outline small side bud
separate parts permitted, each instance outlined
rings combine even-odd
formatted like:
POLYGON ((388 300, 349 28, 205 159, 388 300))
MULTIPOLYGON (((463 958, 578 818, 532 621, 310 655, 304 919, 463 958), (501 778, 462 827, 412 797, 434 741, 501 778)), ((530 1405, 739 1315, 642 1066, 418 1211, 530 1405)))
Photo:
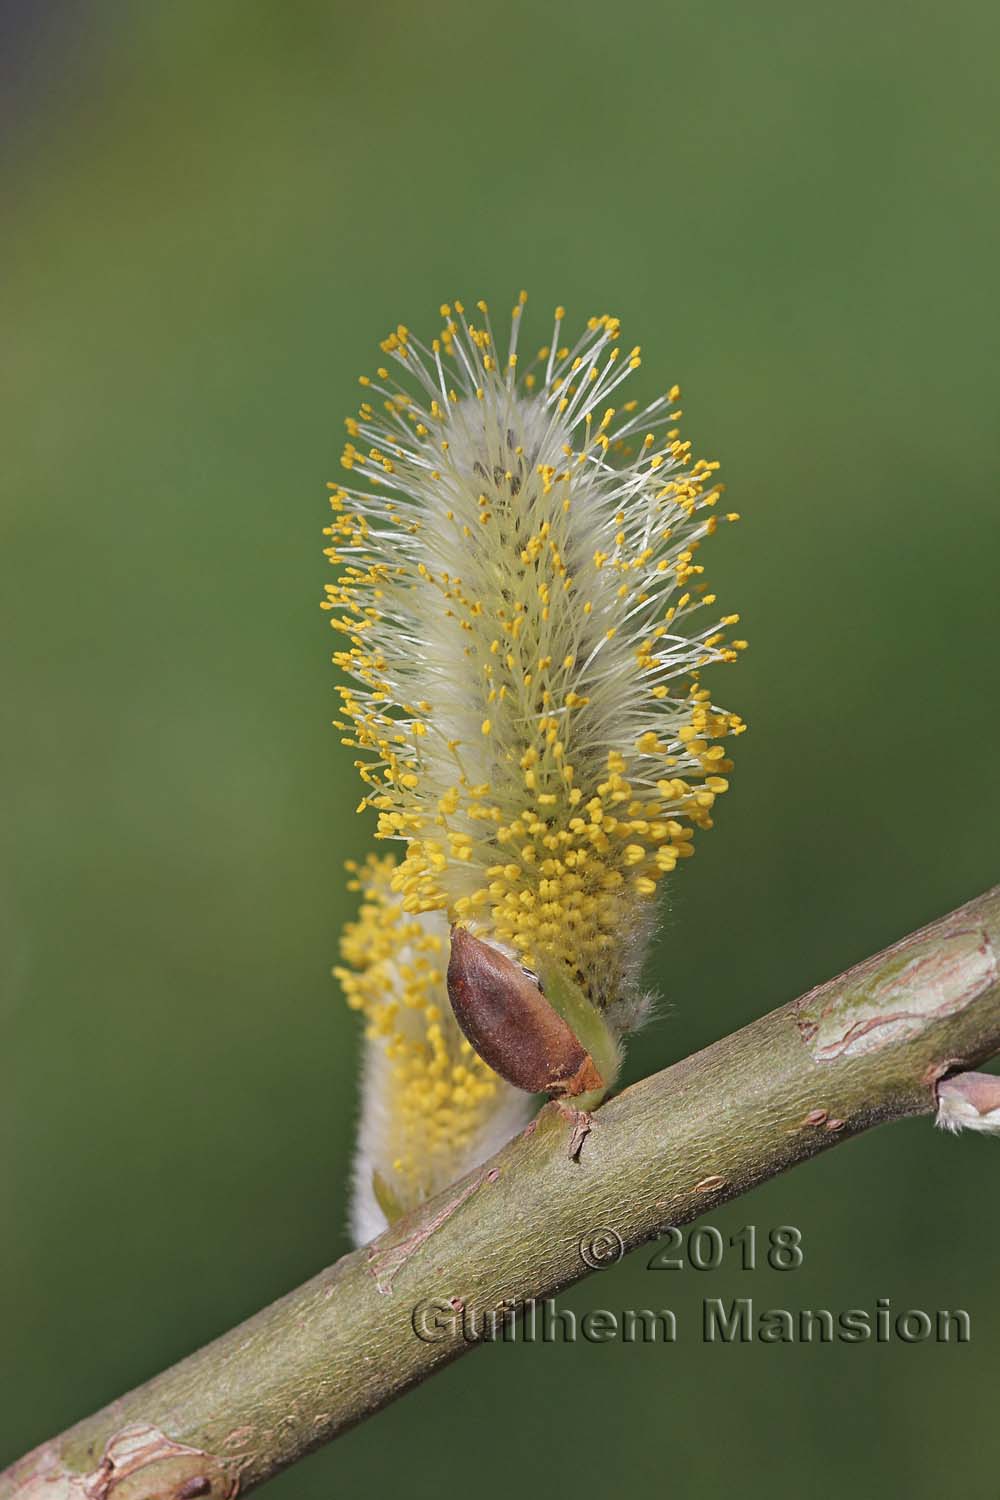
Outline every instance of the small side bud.
POLYGON ((460 927, 453 927, 447 981, 449 997, 459 1027, 480 1058, 506 1081, 528 1092, 573 1097, 604 1088, 604 1082, 591 1056, 544 995, 535 980, 504 953, 460 927))
POLYGON ((965 1072, 943 1080, 937 1085, 938 1109, 935 1123, 940 1127, 956 1133, 965 1129, 1000 1135, 1000 1077, 976 1072, 965 1072))

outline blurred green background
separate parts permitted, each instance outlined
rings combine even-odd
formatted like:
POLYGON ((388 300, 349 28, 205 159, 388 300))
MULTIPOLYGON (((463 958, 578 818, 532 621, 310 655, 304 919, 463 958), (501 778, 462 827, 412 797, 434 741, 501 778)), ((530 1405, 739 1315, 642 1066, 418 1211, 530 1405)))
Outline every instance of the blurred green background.
MULTIPOLYGON (((744 523, 713 543, 710 574, 726 607, 740 609, 752 647, 724 691, 751 723, 717 827, 675 879, 651 976, 670 1004, 630 1053, 632 1078, 702 1045, 975 894, 997 878, 997 191, 999 10, 985 0, 810 3, 390 3, 5 4, 2 555, 4 856, 0 899, 0 1031, 5 1067, 0 1195, 0 1461, 9 1459, 277 1297, 343 1252, 359 1039, 328 972, 346 913, 341 861, 370 846, 350 760, 333 729, 332 639, 319 612, 325 489, 378 336, 399 320, 426 331, 445 296, 508 302, 527 286, 541 343, 552 304, 621 314, 626 340, 643 342, 648 389, 684 384, 686 436, 718 458, 744 523)), ((801 1272, 647 1272, 645 1251, 562 1299, 576 1310, 669 1304, 692 1331, 702 1296, 753 1295, 760 1305, 964 1307, 973 1320, 971 1345, 706 1348, 692 1333, 673 1348, 580 1345, 483 1350, 274 1483, 276 1498, 473 1486, 478 1496, 652 1488, 687 1495, 995 1493, 1000 1149, 994 1141, 944 1138, 921 1119, 862 1137, 711 1217, 722 1229, 795 1223, 807 1250, 801 1272)))

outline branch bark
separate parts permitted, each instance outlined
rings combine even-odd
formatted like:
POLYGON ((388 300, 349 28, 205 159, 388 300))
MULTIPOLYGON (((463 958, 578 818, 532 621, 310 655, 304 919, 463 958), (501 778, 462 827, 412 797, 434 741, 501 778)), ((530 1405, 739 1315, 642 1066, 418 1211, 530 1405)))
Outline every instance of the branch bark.
POLYGON ((1000 1053, 1000 890, 999 886, 839 977, 610 1100, 598 1113, 576 1160, 569 1155, 572 1126, 556 1106, 547 1106, 525 1132, 482 1167, 383 1234, 221 1338, 41 1447, 0 1476, 0 1500, 217 1500, 251 1489, 377 1410, 471 1347, 462 1331, 462 1307, 483 1311, 550 1296, 588 1273, 596 1259, 639 1245, 873 1125, 936 1109, 938 1081, 1000 1053))

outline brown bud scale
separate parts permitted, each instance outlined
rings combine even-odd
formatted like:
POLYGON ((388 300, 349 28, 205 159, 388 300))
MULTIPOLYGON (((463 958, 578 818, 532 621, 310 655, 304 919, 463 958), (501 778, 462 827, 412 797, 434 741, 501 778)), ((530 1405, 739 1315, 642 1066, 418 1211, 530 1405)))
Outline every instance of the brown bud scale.
POLYGON ((504 953, 460 927, 453 927, 447 978, 449 997, 459 1027, 479 1057, 508 1082, 523 1090, 570 1097, 603 1088, 603 1081, 589 1053, 528 974, 504 953))

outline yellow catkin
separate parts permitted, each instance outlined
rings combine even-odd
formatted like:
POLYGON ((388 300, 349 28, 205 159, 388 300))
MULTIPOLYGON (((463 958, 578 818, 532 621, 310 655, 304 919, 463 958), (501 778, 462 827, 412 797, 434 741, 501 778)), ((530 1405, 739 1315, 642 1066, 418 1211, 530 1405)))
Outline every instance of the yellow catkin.
POLYGON ((358 917, 346 925, 341 940, 342 964, 335 969, 349 1006, 363 1015, 368 1043, 382 1072, 377 1167, 400 1203, 408 1207, 435 1192, 455 1175, 456 1164, 473 1148, 507 1086, 475 1055, 457 1027, 448 1003, 445 977, 448 955, 447 927, 404 911, 401 900, 391 889, 394 860, 370 855, 361 867, 352 866, 352 886, 363 893, 358 917))
MULTIPOLYGON (((595 1005, 608 1008, 634 980, 640 956, 622 937, 641 926, 661 880, 692 852, 695 832, 708 828, 731 767, 723 741, 745 729, 739 716, 714 705, 700 678, 705 666, 733 661, 746 642, 726 638, 736 615, 699 620, 716 603, 703 577, 700 546, 717 528, 718 464, 696 458, 678 433, 677 386, 640 409, 615 393, 641 362, 638 346, 620 358, 618 319, 606 314, 590 319, 579 341, 561 343, 564 309, 557 308, 553 338, 524 370, 515 354, 524 298, 516 306, 509 348, 497 351, 486 315, 457 301, 442 305, 443 326, 427 348, 400 325, 381 344, 401 369, 401 385, 382 367, 364 382, 365 400, 348 426, 343 482, 332 485, 328 556, 339 572, 324 601, 333 627, 345 640, 333 661, 353 682, 342 687, 341 729, 366 785, 364 804, 378 811, 378 836, 403 841, 403 858, 387 879, 397 901, 387 956, 410 918, 437 911, 509 946, 534 967, 563 962, 595 1005)), ((436 1083, 408 1085, 426 1110, 436 1096, 436 1083)), ((427 1057, 443 1042, 420 1038, 427 1057)))

